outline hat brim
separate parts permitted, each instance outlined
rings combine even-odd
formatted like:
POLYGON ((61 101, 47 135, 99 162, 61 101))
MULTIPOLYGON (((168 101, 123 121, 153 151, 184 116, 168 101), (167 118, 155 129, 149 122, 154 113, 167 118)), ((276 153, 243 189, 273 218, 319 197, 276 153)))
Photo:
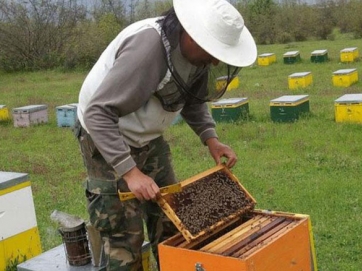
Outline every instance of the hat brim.
POLYGON ((223 43, 216 39, 208 33, 208 31, 204 26, 200 19, 207 11, 205 7, 205 0, 173 0, 173 3, 176 14, 183 28, 201 48, 220 61, 233 66, 240 67, 250 66, 254 63, 257 57, 257 48, 253 37, 245 25, 244 26, 239 39, 238 43, 232 46, 223 43))

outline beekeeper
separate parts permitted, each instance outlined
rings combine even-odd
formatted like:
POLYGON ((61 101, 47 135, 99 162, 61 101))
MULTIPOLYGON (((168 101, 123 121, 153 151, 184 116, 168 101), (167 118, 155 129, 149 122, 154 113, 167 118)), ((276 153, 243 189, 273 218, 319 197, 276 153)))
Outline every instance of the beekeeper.
POLYGON ((175 233, 175 228, 164 216, 158 205, 152 200, 158 195, 160 187, 173 184, 177 181, 172 167, 170 148, 162 135, 165 130, 179 114, 208 149, 216 164, 223 162, 229 167, 233 167, 237 161, 237 156, 231 148, 219 141, 215 128, 215 123, 209 113, 207 102, 220 98, 225 92, 227 85, 221 90, 213 89, 211 80, 212 70, 219 65, 225 65, 228 84, 241 68, 253 64, 257 55, 256 45, 239 12, 227 0, 173 0, 173 8, 161 17, 142 20, 127 27, 109 44, 87 76, 79 93, 78 114, 79 124, 75 127, 87 173, 86 195, 88 202, 88 210, 91 224, 101 233, 105 252, 107 270, 142 270, 141 248, 144 241, 144 221, 154 256, 158 259, 157 244, 175 233), (125 192, 129 191, 135 193, 136 199, 120 202, 117 190, 125 192))

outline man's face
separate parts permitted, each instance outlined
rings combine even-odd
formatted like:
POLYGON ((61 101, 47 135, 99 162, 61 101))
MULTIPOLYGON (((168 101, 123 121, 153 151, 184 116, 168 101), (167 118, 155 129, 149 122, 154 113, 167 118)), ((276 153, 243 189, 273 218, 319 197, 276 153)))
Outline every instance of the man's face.
POLYGON ((218 65, 219 61, 204 50, 184 31, 183 31, 181 35, 180 44, 181 52, 184 57, 193 65, 199 67, 201 67, 212 64, 215 66, 218 65))

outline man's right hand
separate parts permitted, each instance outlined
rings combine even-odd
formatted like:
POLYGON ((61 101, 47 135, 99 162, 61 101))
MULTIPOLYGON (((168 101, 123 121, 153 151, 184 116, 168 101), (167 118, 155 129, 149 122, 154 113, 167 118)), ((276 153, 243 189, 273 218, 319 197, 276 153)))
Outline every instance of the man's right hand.
POLYGON ((156 196, 160 194, 160 190, 158 186, 153 179, 148 176, 144 174, 136 167, 135 167, 128 171, 125 175, 124 173, 123 178, 126 182, 130 191, 135 195, 138 200, 152 200, 156 199, 156 196))

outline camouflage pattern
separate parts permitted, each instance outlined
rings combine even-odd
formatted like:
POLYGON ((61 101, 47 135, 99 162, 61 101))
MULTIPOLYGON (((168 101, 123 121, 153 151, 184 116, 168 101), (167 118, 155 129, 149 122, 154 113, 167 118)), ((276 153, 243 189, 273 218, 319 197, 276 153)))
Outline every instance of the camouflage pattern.
MULTIPOLYGON (((80 146, 85 166, 87 170, 86 193, 90 223, 101 233, 106 259, 107 270, 127 271, 132 270, 142 270, 142 246, 144 239, 144 225, 145 225, 154 256, 158 260, 157 244, 174 234, 178 231, 163 213, 157 204, 151 201, 140 202, 136 199, 129 200, 121 202, 118 196, 117 189, 124 192, 129 191, 126 183, 103 158, 97 149, 88 133, 77 124, 75 130, 80 146)), ((139 169, 144 173, 154 179, 160 187, 172 184, 176 182, 173 170, 171 166, 171 155, 169 146, 163 138, 159 137, 143 148, 131 148, 131 154, 139 169)))

